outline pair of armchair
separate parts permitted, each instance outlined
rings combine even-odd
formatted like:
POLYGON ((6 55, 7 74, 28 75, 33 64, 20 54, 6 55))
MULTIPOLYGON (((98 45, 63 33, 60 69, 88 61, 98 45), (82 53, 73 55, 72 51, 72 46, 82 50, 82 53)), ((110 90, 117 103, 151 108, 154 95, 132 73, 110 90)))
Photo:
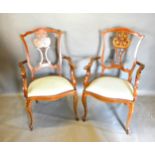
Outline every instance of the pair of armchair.
MULTIPOLYGON (((85 67, 86 73, 83 84, 84 88, 82 96, 82 100, 84 111, 83 121, 86 121, 87 113, 87 96, 92 96, 102 101, 110 103, 119 103, 126 104, 129 109, 126 125, 126 132, 129 133, 129 126, 134 109, 135 101, 136 101, 138 85, 141 73, 144 67, 142 63, 138 62, 136 58, 136 54, 141 41, 144 36, 127 28, 112 28, 101 32, 102 38, 102 54, 98 57, 94 57, 90 58, 89 64, 85 67), (132 65, 130 69, 124 67, 123 57, 127 52, 133 40, 134 35, 138 40, 132 65), (106 37, 110 32, 115 36, 110 36, 110 40, 111 44, 107 44, 112 47, 114 55, 113 59, 110 61, 110 65, 105 65, 105 58, 104 54, 106 47, 107 42, 106 37), (91 73, 91 68, 94 61, 100 61, 101 71, 98 77, 90 81, 91 73), (115 69, 120 70, 128 74, 128 79, 123 79, 119 77, 110 76, 106 76, 105 70, 110 70, 115 69), (136 76, 133 85, 132 80, 133 73, 136 68, 136 66, 140 66, 137 70, 136 76)), ((30 117, 29 126, 30 130, 33 130, 32 103, 34 101, 54 101, 69 95, 73 95, 73 107, 75 115, 75 119, 78 120, 78 114, 77 110, 78 106, 77 82, 75 74, 75 67, 73 63, 71 58, 67 56, 62 56, 61 49, 61 40, 63 32, 52 28, 38 28, 21 35, 21 38, 24 44, 26 53, 26 60, 18 63, 21 70, 21 74, 23 83, 23 88, 24 96, 26 99, 26 110, 30 117), (36 74, 42 69, 47 67, 56 72, 52 75, 36 78, 36 74), (63 59, 67 61, 70 67, 70 79, 68 79, 62 74, 63 70, 62 65, 63 59), (56 45, 55 48, 58 58, 55 63, 51 62, 49 54, 55 50, 51 50, 53 41, 56 45), (31 57, 33 54, 30 53, 39 53, 40 57, 38 57, 39 62, 37 62, 35 66, 31 57), (25 66, 26 63, 31 73, 31 80, 28 85, 27 76, 25 66), (31 51, 30 47, 35 47, 35 51, 31 51), (57 39, 54 42, 53 37, 57 39)))

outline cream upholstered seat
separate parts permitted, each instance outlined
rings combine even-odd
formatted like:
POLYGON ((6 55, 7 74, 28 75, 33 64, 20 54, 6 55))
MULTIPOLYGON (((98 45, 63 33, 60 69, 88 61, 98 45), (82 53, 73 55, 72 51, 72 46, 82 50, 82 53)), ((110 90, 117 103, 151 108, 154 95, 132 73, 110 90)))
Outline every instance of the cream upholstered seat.
POLYGON ((94 80, 90 83, 86 89, 86 91, 87 91, 106 97, 111 98, 124 99, 129 100, 133 100, 133 86, 126 80, 121 79, 116 77, 102 77, 98 78, 94 80))
POLYGON ((71 83, 66 79, 60 76, 48 76, 40 78, 39 78, 31 82, 28 88, 28 97, 37 96, 45 96, 56 95, 64 92, 69 91, 74 89, 71 83))

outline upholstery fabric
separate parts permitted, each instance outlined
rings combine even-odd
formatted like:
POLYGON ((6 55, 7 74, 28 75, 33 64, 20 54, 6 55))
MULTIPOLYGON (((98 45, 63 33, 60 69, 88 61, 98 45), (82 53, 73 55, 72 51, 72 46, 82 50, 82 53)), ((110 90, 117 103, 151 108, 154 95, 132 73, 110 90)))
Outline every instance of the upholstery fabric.
POLYGON ((98 94, 99 95, 110 98, 124 99, 129 100, 133 100, 133 86, 126 80, 121 79, 116 77, 102 77, 98 78, 94 80, 87 86, 86 91, 87 91, 98 94))
POLYGON ((64 92, 69 91, 74 89, 71 83, 66 79, 62 77, 58 76, 47 76, 45 77, 39 78, 31 82, 28 88, 28 97, 37 96, 45 96, 56 95, 64 92))

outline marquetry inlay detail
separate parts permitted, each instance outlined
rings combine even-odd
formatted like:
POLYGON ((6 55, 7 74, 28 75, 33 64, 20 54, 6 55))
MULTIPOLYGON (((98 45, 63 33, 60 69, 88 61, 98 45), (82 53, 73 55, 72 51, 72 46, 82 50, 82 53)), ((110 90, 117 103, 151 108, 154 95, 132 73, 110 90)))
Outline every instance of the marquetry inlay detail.
POLYGON ((41 29, 36 32, 35 33, 35 37, 33 41, 34 46, 35 46, 40 53, 41 56, 40 65, 43 64, 50 64, 50 60, 48 58, 47 54, 49 47, 50 49, 51 40, 48 36, 48 34, 45 30, 41 29))
POLYGON ((128 37, 128 34, 125 32, 117 32, 116 35, 113 40, 113 46, 116 48, 128 48, 130 45, 131 41, 128 37))

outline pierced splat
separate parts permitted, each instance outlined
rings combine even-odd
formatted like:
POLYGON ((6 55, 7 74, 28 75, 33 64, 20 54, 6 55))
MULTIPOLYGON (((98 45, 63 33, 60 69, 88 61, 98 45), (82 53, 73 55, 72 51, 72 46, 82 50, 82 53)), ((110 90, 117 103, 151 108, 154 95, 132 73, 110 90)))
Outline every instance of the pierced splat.
POLYGON ((40 53, 41 57, 40 63, 38 64, 43 65, 49 65, 51 64, 49 59, 48 58, 47 53, 51 43, 50 37, 49 39, 47 32, 45 30, 41 29, 36 32, 35 33, 35 39, 33 41, 34 46, 35 46, 40 53))
POLYGON ((61 39, 63 32, 59 30, 51 28, 38 28, 31 31, 26 32, 25 34, 21 34, 21 38, 24 44, 26 53, 27 61, 28 66, 31 72, 31 76, 33 80, 35 77, 35 73, 39 71, 41 69, 45 67, 47 67, 51 69, 52 71, 54 70, 58 72, 60 76, 62 73, 62 56, 60 47, 61 45, 61 39), (32 56, 31 58, 30 52, 32 48, 31 44, 32 42, 35 48, 37 48, 37 52, 40 54, 41 58, 39 62, 39 64, 32 65, 31 60, 32 56), (52 63, 51 58, 51 50, 55 53, 56 51, 57 58, 57 62, 54 64, 52 63), (56 39, 56 42, 52 42, 53 39, 49 36, 54 36, 54 39, 56 39), (34 38, 30 40, 32 41, 31 42, 29 45, 30 38, 32 38, 32 37, 34 33, 34 38), (57 50, 53 51, 52 46, 56 47, 56 49, 57 50), (56 45, 51 45, 53 43, 56 45), (48 54, 49 52, 49 56, 48 54))
POLYGON ((122 63, 122 60, 123 56, 127 50, 127 49, 130 45, 131 44, 131 40, 129 39, 129 35, 125 32, 117 32, 115 37, 114 38, 112 42, 115 49, 116 54, 115 59, 115 63, 120 64, 122 63))

